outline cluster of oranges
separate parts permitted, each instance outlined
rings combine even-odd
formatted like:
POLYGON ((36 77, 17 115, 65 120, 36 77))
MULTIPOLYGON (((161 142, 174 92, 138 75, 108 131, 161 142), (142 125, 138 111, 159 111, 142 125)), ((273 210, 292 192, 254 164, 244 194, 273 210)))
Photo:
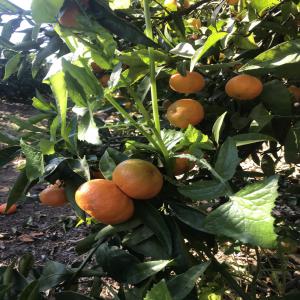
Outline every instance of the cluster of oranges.
MULTIPOLYGON (((163 177, 158 168, 151 163, 140 159, 129 159, 119 164, 115 169, 112 176, 112 180, 100 179, 93 179, 82 184, 75 193, 75 201, 80 208, 88 214, 100 222, 106 224, 117 224, 125 221, 131 218, 134 212, 134 204, 132 199, 139 200, 146 200, 156 197, 161 190, 163 185, 163 177)), ((48 187, 40 193, 39 197, 42 204, 52 206, 61 206, 67 203, 67 198, 64 189, 59 182, 48 187)))

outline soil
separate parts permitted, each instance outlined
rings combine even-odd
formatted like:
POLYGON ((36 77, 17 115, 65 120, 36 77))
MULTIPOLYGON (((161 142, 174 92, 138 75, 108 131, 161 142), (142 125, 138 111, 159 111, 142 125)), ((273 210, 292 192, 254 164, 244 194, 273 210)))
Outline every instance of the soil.
MULTIPOLYGON (((18 204, 18 208, 16 213, 12 215, 0 215, 0 266, 9 264, 16 259, 26 253, 32 253, 37 264, 42 264, 48 259, 68 264, 74 263, 79 257, 76 253, 74 248, 79 240, 85 237, 88 231, 87 225, 82 225, 76 228, 77 219, 72 209, 68 206, 55 208, 44 206, 39 203, 37 195, 44 187, 40 185, 35 187, 31 193, 31 197, 28 197, 25 202, 18 204)), ((22 103, 11 103, 1 99, 0 102, 0 130, 8 133, 12 133, 15 126, 9 120, 9 116, 15 116, 24 119, 33 115, 37 112, 31 105, 22 103)), ((6 202, 9 189, 13 184, 18 174, 18 165, 24 161, 20 158, 17 158, 11 163, 0 169, 0 203, 6 202)))

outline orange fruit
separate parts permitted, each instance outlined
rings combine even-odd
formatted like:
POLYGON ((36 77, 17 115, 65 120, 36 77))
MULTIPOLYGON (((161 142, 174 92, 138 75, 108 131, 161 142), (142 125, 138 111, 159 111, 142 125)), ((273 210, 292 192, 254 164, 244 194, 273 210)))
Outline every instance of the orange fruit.
POLYGON ((295 102, 299 102, 300 100, 300 88, 293 85, 292 85, 288 87, 289 92, 293 95, 295 100, 297 101, 295 102))
POLYGON ((227 4, 232 5, 237 5, 239 2, 239 0, 227 0, 227 4))
MULTIPOLYGON (((173 174, 176 176, 184 174, 190 171, 195 165, 193 162, 186 158, 182 158, 176 157, 175 160, 173 174)), ((188 154, 188 152, 184 152, 181 154, 188 154)))
POLYGON ((5 214, 9 215, 15 213, 17 208, 16 204, 14 204, 9 208, 7 212, 5 212, 7 205, 6 203, 2 204, 0 206, 0 214, 5 214))
POLYGON ((178 100, 172 104, 168 107, 166 116, 170 123, 175 126, 181 128, 186 128, 190 125, 188 124, 195 125, 196 125, 201 122, 204 118, 204 109, 202 105, 197 101, 192 99, 180 99, 182 100, 178 100))
POLYGON ((245 74, 241 74, 234 77, 229 80, 226 85, 225 88, 227 95, 238 100, 251 100, 255 98, 260 95, 263 89, 263 85, 261 81, 257 78, 253 76, 245 74))
POLYGON ((102 86, 106 88, 108 85, 108 81, 110 80, 110 76, 109 74, 105 74, 99 78, 99 82, 100 82, 102 86))
POLYGON ((126 194, 122 192, 114 182, 108 180, 102 179, 95 179, 87 182, 81 185, 78 189, 75 194, 75 200, 77 204, 81 209, 100 222, 104 224, 116 224, 124 222, 131 218, 134 212, 134 205, 132 200, 126 194))
MULTIPOLYGON (((190 1, 188 0, 184 0, 183 5, 184 8, 186 9, 190 7, 190 1)), ((180 8, 180 3, 179 6, 180 8)))
MULTIPOLYGON (((58 20, 60 24, 68 28, 77 27, 78 25, 77 17, 81 14, 80 9, 75 3, 71 3, 64 9, 61 15, 58 20)), ((88 7, 89 1, 90 0, 80 0, 81 4, 85 7, 88 7)))
POLYGON ((188 20, 188 24, 190 24, 195 30, 199 30, 201 28, 202 24, 201 25, 201 20, 196 18, 192 18, 188 20))
POLYGON ((205 84, 205 82, 204 78, 200 73, 196 72, 188 72, 187 71, 186 76, 182 76, 182 75, 178 73, 174 74, 170 77, 169 84, 170 88, 175 91, 181 93, 189 94, 191 93, 195 93, 200 91, 204 88, 205 84))
POLYGON ((104 72, 103 71, 103 70, 99 65, 94 62, 93 61, 90 65, 93 71, 93 72, 98 73, 104 72))
POLYGON ((113 173, 112 178, 113 182, 126 194, 132 198, 142 200, 146 199, 150 199, 154 197, 161 191, 163 184, 163 177, 159 170, 151 163, 147 161, 139 159, 129 159, 120 163, 115 169, 113 173))
POLYGON ((68 202, 67 199, 64 188, 61 187, 55 184, 56 185, 51 185, 49 186, 40 193, 39 196, 40 202, 44 205, 55 207, 62 206, 66 204, 68 202))

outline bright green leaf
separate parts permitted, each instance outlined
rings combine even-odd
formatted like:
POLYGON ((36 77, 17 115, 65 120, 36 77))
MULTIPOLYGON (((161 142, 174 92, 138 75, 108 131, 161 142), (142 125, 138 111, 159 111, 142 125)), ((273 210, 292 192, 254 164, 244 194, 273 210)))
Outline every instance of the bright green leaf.
POLYGON ((144 300, 172 300, 170 293, 166 284, 165 280, 163 279, 158 283, 154 285, 153 286, 150 291, 148 291, 144 300))
POLYGON ((59 14, 58 13, 64 2, 64 0, 33 0, 31 5, 32 15, 34 20, 38 23, 52 23, 56 22, 56 21, 55 17, 59 14))

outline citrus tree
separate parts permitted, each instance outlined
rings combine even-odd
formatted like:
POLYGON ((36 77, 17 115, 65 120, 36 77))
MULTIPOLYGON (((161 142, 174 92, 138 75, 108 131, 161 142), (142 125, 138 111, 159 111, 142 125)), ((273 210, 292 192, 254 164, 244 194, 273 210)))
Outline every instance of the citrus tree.
MULTIPOLYGON (((33 0, 30 15, 39 28, 49 28, 58 44, 66 51, 49 60, 50 66, 43 81, 51 87, 54 96, 45 97, 40 92, 32 100, 39 113, 34 120, 19 122, 19 131, 13 136, 1 133, 0 140, 8 146, 0 152, 1 166, 22 153, 27 160, 8 196, 7 209, 24 198, 35 184, 45 182, 51 183, 40 195, 41 203, 52 206, 70 204, 81 221, 93 224, 91 234, 76 245, 78 254, 87 254, 81 264, 68 266, 50 260, 42 270, 32 266, 32 256, 21 257, 19 265, 0 268, 1 295, 2 299, 44 299, 47 290, 55 299, 99 299, 106 282, 101 279, 110 277, 118 283, 118 288, 110 291, 115 299, 257 299, 262 277, 272 277, 272 289, 263 293, 262 298, 296 299, 296 294, 286 295, 287 253, 295 250, 296 232, 277 222, 272 215, 281 180, 297 172, 295 166, 300 162, 299 133, 299 26, 300 4, 296 1, 265 0, 213 1, 158 1, 46 0, 33 0), (232 253, 238 249, 255 252, 257 266, 248 265, 242 274, 229 264, 221 263, 218 257, 232 253), (267 251, 276 257, 279 267, 262 267, 262 257, 267 251), (90 278, 91 288, 82 293, 78 287, 81 276, 90 278), (254 172, 247 165, 247 160, 258 166, 254 172), (285 171, 279 167, 283 161, 291 166, 285 171)), ((40 66, 34 63, 41 54, 42 50, 33 54, 32 70, 36 75, 40 66)), ((17 66, 10 61, 6 66, 6 74, 16 72, 17 66)), ((16 52, 11 60, 24 55, 24 49, 10 49, 16 52)), ((54 47, 52 39, 46 47, 54 47)))

